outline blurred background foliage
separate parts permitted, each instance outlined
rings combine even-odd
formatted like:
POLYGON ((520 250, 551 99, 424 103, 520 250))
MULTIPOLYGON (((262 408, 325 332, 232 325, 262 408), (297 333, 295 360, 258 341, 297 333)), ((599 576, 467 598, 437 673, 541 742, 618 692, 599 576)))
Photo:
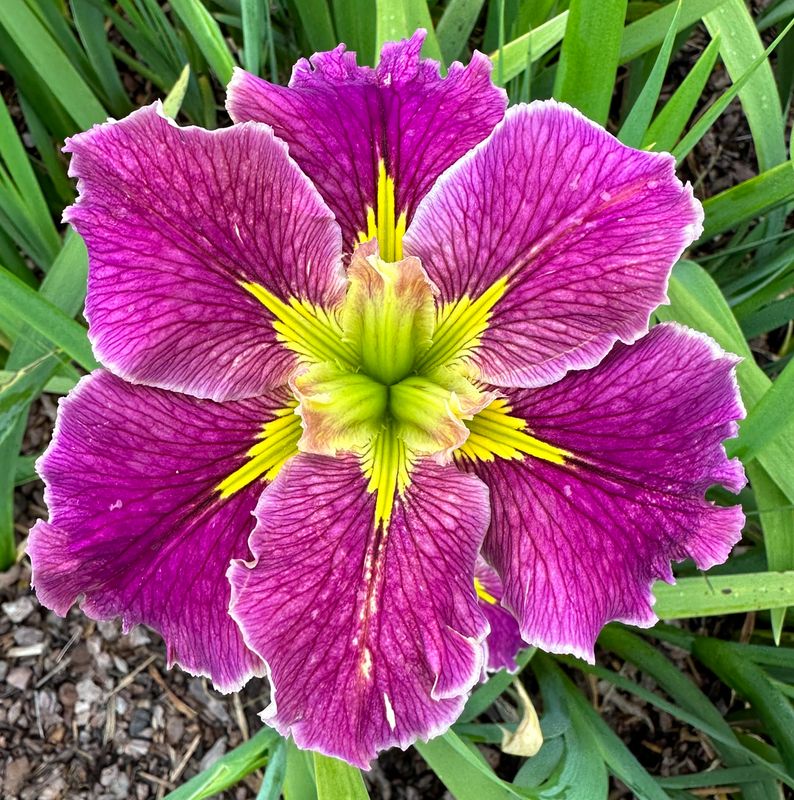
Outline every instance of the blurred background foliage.
MULTIPOLYGON (((632 146, 672 152, 706 206, 705 233, 674 271, 669 290, 671 302, 656 313, 710 334, 725 348, 744 357, 737 374, 749 416, 727 449, 744 461, 751 482, 740 498, 748 518, 744 539, 729 561, 706 576, 683 563, 677 586, 657 586, 657 609, 664 622, 645 632, 611 624, 600 638, 597 665, 527 650, 518 677, 500 673, 475 690, 460 720, 448 734, 416 748, 455 798, 648 798, 736 797, 775 800, 794 791, 794 655, 785 609, 794 602, 794 254, 790 216, 794 203, 794 169, 789 140, 794 79, 794 1, 692 0, 661 2, 629 0, 144 0, 3 0, 0 4, 0 496, 0 568, 23 557, 27 520, 20 488, 33 486, 37 448, 24 440, 30 413, 43 394, 62 395, 96 365, 81 316, 88 268, 83 243, 60 223, 61 211, 76 195, 61 148, 66 136, 163 96, 178 121, 212 128, 230 123, 223 107, 224 88, 235 64, 284 84, 296 59, 344 42, 370 65, 383 42, 427 28, 426 54, 445 65, 478 49, 492 56, 494 80, 506 88, 512 103, 552 97, 570 102, 632 146), (648 748, 603 704, 609 694, 650 719, 670 719, 678 731, 689 731, 699 769, 664 769, 648 748), (499 755, 504 733, 533 727, 524 687, 538 708, 545 743, 533 758, 499 755)), ((269 729, 265 729, 169 796, 172 800, 207 798, 262 769, 258 798, 364 798, 376 788, 341 763, 299 752, 269 729)), ((715 501, 730 504, 737 499, 717 492, 715 501)))

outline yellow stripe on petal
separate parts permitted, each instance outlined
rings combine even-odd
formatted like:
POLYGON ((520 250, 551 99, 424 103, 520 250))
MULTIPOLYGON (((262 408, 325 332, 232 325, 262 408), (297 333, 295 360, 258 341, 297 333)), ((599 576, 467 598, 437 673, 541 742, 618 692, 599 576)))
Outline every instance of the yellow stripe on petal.
POLYGON ((385 162, 381 159, 379 163, 379 173, 377 183, 377 189, 376 208, 367 208, 367 230, 359 232, 358 237, 360 242, 365 242, 377 237, 380 256, 385 262, 395 262, 403 259, 403 247, 402 243, 406 228, 407 219, 405 211, 398 212, 396 205, 396 195, 394 178, 387 173, 385 162))
POLYGON ((510 415, 511 407, 501 398, 494 401, 470 420, 463 422, 469 430, 469 437, 455 454, 458 458, 466 458, 472 461, 493 461, 496 457, 508 460, 521 460, 528 456, 558 464, 564 464, 574 457, 571 453, 535 438, 528 433, 526 420, 510 415))
POLYGON ((417 364, 417 369, 424 371, 451 364, 470 355, 479 344, 483 333, 487 330, 494 306, 505 294, 509 278, 505 276, 494 283, 475 300, 465 295, 453 303, 448 304, 439 309, 431 346, 417 364))
POLYGON ((498 600, 486 590, 481 581, 476 576, 474 579, 474 585, 475 591, 478 597, 485 602, 491 605, 498 605, 498 600))
POLYGON ((240 282, 242 287, 256 298, 275 318, 272 323, 278 338, 286 347, 311 362, 333 361, 350 366, 355 364, 355 357, 351 347, 343 341, 341 328, 333 313, 314 305, 307 301, 292 297, 286 303, 259 284, 250 282, 240 282))
POLYGON ((380 433, 372 442, 367 452, 362 456, 361 463, 364 474, 369 480, 367 491, 376 494, 376 503, 374 519, 375 529, 382 523, 384 528, 388 527, 397 493, 402 494, 410 483, 410 470, 413 466, 411 457, 404 443, 387 424, 380 433))
POLYGON ((287 460, 298 453, 298 441, 302 434, 301 419, 296 413, 297 400, 287 407, 279 411, 274 419, 265 424, 257 439, 259 440, 246 454, 248 458, 246 463, 223 480, 216 488, 224 499, 229 497, 247 486, 254 481, 261 478, 269 482, 273 480, 287 460))

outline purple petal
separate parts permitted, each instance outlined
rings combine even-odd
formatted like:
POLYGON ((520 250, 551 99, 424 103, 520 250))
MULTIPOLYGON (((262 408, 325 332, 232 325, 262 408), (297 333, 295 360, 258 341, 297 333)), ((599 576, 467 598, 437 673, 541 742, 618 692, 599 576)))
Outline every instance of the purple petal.
POLYGON ((80 198, 64 215, 86 239, 90 267, 86 312, 97 358, 117 374, 129 380, 218 400, 239 399, 284 383, 296 357, 277 342, 265 308, 241 286, 242 280, 261 284, 283 300, 294 295, 322 305, 334 305, 344 292, 339 229, 321 198, 268 128, 254 123, 211 132, 194 127, 180 128, 163 116, 159 103, 140 109, 121 121, 106 123, 69 139, 65 149, 72 154, 70 174, 79 178, 80 198))
POLYGON ((233 589, 231 612, 240 625, 249 646, 267 661, 274 694, 262 717, 284 735, 292 734, 298 747, 317 750, 365 768, 381 749, 396 745, 405 748, 419 737, 426 739, 446 729, 461 712, 467 692, 482 674, 482 642, 488 629, 473 591, 474 564, 489 517, 487 494, 482 482, 451 467, 423 461, 413 469, 411 486, 395 502, 387 531, 374 525, 375 495, 369 492, 357 460, 351 456, 336 458, 302 454, 291 461, 264 494, 255 514, 259 521, 250 541, 254 563, 235 562, 229 573, 233 589))
POLYGON ((484 380, 500 386, 540 386, 556 381, 569 370, 595 366, 618 339, 630 343, 647 330, 650 312, 666 299, 666 285, 672 265, 701 231, 702 211, 690 188, 677 180, 671 155, 632 150, 567 105, 549 101, 511 108, 492 136, 450 169, 423 200, 405 237, 403 251, 419 257, 445 302, 477 297, 509 275, 507 290, 496 305, 474 358, 484 380))
POLYGON ((489 134, 505 112, 506 94, 490 82, 491 60, 476 52, 467 68, 454 62, 443 80, 436 62, 419 58, 425 31, 417 31, 410 39, 384 45, 377 69, 356 66, 356 55, 341 46, 297 62, 288 88, 275 85, 237 69, 228 90, 227 108, 234 121, 257 120, 273 126, 276 135, 288 143, 291 154, 314 182, 338 218, 348 248, 357 240, 358 232, 367 230, 367 207, 375 207, 380 159, 384 160, 396 187, 396 214, 405 211, 410 219, 417 204, 443 171, 489 134))
POLYGON ((657 579, 672 581, 670 561, 691 558, 701 570, 723 561, 740 537, 744 518, 740 506, 718 507, 704 499, 705 490, 717 483, 736 493, 746 482, 740 462, 727 459, 721 442, 737 434, 736 420, 744 415, 734 375, 735 357, 725 355, 710 338, 675 325, 659 325, 632 346, 617 345, 596 369, 571 373, 553 386, 507 393, 513 414, 526 420, 532 435, 575 456, 563 465, 533 458, 475 463, 473 469, 491 488, 492 523, 482 550, 505 584, 504 604, 518 618, 525 641, 553 652, 567 652, 593 660, 593 644, 602 626, 611 619, 648 627, 656 621, 650 585, 657 579))
POLYGON ((45 496, 50 512, 50 522, 39 521, 31 533, 28 549, 33 566, 33 582, 41 602, 63 616, 81 594, 83 611, 96 620, 120 616, 126 630, 138 622, 151 626, 165 638, 169 659, 192 673, 209 676, 221 691, 238 689, 251 675, 261 673, 261 661, 245 647, 240 633, 228 614, 230 591, 225 574, 231 559, 248 556, 247 539, 254 525, 252 513, 263 487, 255 482, 223 501, 216 486, 242 463, 263 426, 288 399, 280 392, 254 399, 220 404, 148 387, 131 385, 101 370, 85 378, 61 404, 53 442, 37 466, 47 485, 45 496))
POLYGON ((503 669, 514 671, 518 668, 515 657, 521 649, 527 646, 521 637, 518 623, 511 613, 501 605, 503 594, 503 584, 496 571, 492 569, 482 557, 478 557, 475 572, 475 582, 481 610, 490 624, 490 632, 486 640, 487 659, 486 664, 487 670, 493 672, 503 669))

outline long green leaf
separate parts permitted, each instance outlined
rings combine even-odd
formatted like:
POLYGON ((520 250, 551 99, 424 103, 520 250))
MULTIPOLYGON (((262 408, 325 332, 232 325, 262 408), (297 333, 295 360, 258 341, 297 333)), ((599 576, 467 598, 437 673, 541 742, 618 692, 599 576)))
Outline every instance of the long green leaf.
POLYGON ((299 0, 294 4, 300 18, 303 31, 308 40, 309 44, 314 51, 323 51, 332 49, 338 44, 332 22, 330 9, 326 0, 299 0))
POLYGON ((674 16, 656 59, 652 70, 644 86, 620 130, 618 138, 625 144, 632 147, 639 148, 652 118, 659 96, 674 44, 681 10, 681 0, 678 0, 674 16))
POLYGON ((264 18, 266 11, 264 7, 264 0, 241 0, 241 16, 243 40, 243 65, 246 70, 258 76, 261 68, 261 58, 264 38, 265 26, 264 18))
POLYGON ((427 37, 423 46, 423 56, 437 60, 443 63, 443 58, 435 33, 427 5, 426 0, 375 0, 376 26, 376 59, 385 42, 397 40, 411 36, 416 29, 423 28, 427 31, 427 37))
POLYGON ((510 800, 521 795, 495 775, 492 770, 472 753, 454 732, 450 731, 445 734, 427 742, 417 741, 414 745, 431 768, 457 800, 510 800))
POLYGON ((86 334, 86 329, 72 319, 55 305, 5 270, 0 269, 0 311, 10 311, 19 315, 24 321, 71 357, 85 369, 89 371, 98 367, 86 334))
POLYGON ((318 800, 367 800, 368 794, 360 770, 338 759, 328 757, 315 752, 314 757, 315 780, 318 800))
POLYGON ((759 716, 764 726, 764 731, 774 740, 788 773, 794 775, 794 709, 788 699, 772 685, 764 671, 741 653, 741 649, 714 639, 698 637, 693 646, 693 652, 703 664, 722 680, 751 702, 754 710, 759 716))
POLYGON ((0 24, 4 27, 37 72, 42 82, 50 88, 58 100, 80 128, 88 128, 107 117, 107 113, 92 91, 48 31, 23 0, 5 0, 0 6, 0 24))
POLYGON ((533 62, 538 60, 562 40, 565 33, 569 12, 565 11, 529 32, 504 45, 501 50, 491 54, 490 58, 495 67, 496 73, 502 75, 504 81, 508 81, 525 71, 527 60, 527 54, 530 53, 533 62))
POLYGON ((436 34, 443 59, 448 64, 460 57, 464 49, 484 4, 484 0, 451 0, 445 8, 436 29, 436 34))
MULTIPOLYGON (((618 626, 611 625, 604 629, 599 637, 599 643, 626 661, 636 665, 656 682, 680 707, 701 718, 704 722, 724 735, 724 741, 712 740, 724 763, 729 765, 748 767, 754 760, 746 753, 720 711, 696 685, 692 680, 655 647, 640 637, 618 626)), ((778 790, 767 772, 753 787, 748 787, 745 800, 778 800, 778 790)))
MULTIPOLYGON (((43 299, 51 300, 65 315, 74 315, 82 308, 85 292, 87 272, 87 254, 82 239, 72 233, 67 237, 63 248, 42 283, 39 293, 43 299)), ((14 508, 13 499, 14 477, 12 469, 0 470, 0 570, 6 569, 14 560, 16 553, 14 545, 14 508)), ((34 331, 30 335, 18 339, 9 354, 6 363, 6 370, 18 370, 35 361, 51 350, 51 343, 34 331)), ((0 464, 13 465, 18 455, 26 425, 27 410, 22 409, 15 427, 0 445, 0 464)), ((52 356, 48 360, 51 368, 48 374, 43 374, 41 388, 61 364, 57 357, 52 356)))
POLYGON ((223 86, 230 81, 234 66, 234 60, 218 24, 206 7, 198 0, 170 0, 170 4, 176 14, 181 20, 203 54, 218 80, 223 86))
MULTIPOLYGON (((630 62, 661 44, 676 12, 676 6, 670 3, 626 26, 620 48, 620 64, 630 62)), ((724 0, 682 0, 681 9, 678 20, 678 33, 700 21, 703 16, 718 7, 724 0)))
POLYGON ((206 769, 167 795, 164 800, 203 800, 214 796, 237 783, 247 775, 267 765, 269 752, 280 739, 278 733, 271 728, 263 727, 252 738, 227 753, 206 769))
POLYGON ((657 151, 670 151, 675 146, 701 97, 719 55, 719 35, 708 44, 696 63, 657 115, 647 130, 642 142, 642 148, 652 148, 657 151))
MULTIPOLYGON (((760 170, 766 171, 786 160, 784 124, 778 91, 770 64, 765 59, 738 94, 752 134, 760 170)), ((728 0, 702 18, 712 37, 720 35, 720 51, 726 67, 734 82, 749 69, 755 60, 763 55, 764 48, 747 6, 744 0, 728 0)))
POLYGON ((626 0, 600 0, 596 3, 585 0, 572 0, 554 86, 554 96, 559 100, 570 103, 599 124, 606 124, 617 70, 627 4, 626 0))
POLYGON ((714 575, 678 579, 675 585, 657 582, 652 589, 657 600, 653 610, 662 619, 674 619, 731 614, 786 607, 794 603, 794 571, 757 573, 741 575, 714 575))
POLYGON ((372 12, 372 0, 332 0, 332 6, 336 30, 340 41, 346 43, 349 49, 355 51, 358 57, 358 63, 373 65, 379 51, 376 51, 376 20, 372 12))
POLYGON ((794 200, 794 162, 787 161, 757 176, 730 188, 706 200, 704 204, 705 220, 702 242, 720 233, 736 227, 743 222, 755 219, 772 209, 794 200))
MULTIPOLYGON (((755 73, 766 64, 769 56, 789 32, 794 24, 793 19, 768 47, 751 61, 743 73, 735 81, 702 115, 678 144, 672 151, 679 165, 686 156, 725 110, 732 100, 741 93, 745 86, 749 85, 755 73)), ((783 156, 775 164, 785 159, 785 150, 783 156)), ((764 159, 765 165, 768 159, 764 159)), ((759 165, 761 160, 759 155, 759 165)))

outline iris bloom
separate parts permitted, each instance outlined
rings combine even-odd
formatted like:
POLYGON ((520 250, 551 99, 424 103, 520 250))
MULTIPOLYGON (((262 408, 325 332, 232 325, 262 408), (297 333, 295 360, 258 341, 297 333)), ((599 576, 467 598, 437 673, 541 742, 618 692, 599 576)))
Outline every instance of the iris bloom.
POLYGON ((647 329, 674 263, 701 231, 701 206, 676 178, 671 156, 629 149, 566 105, 548 101, 509 108, 481 53, 440 77, 436 63, 419 59, 422 35, 384 46, 378 68, 359 67, 344 47, 298 62, 288 89, 237 70, 227 95, 234 126, 217 131, 177 127, 155 104, 71 138, 67 144, 80 195, 65 217, 86 239, 90 262, 86 315, 101 370, 87 376, 62 403, 53 442, 40 463, 51 518, 32 531, 29 546, 38 596, 61 615, 79 598, 90 617, 148 624, 163 635, 170 660, 230 691, 265 673, 273 688, 263 719, 299 744, 365 767, 380 749, 436 735, 453 723, 484 667, 510 666, 520 642, 592 659, 595 637, 608 620, 653 624, 651 582, 672 579, 670 561, 690 558, 703 570, 725 559, 743 527, 741 510, 707 503, 703 493, 714 483, 739 491, 744 472, 722 449, 742 413, 733 374, 735 361, 704 336, 673 324, 647 329))

